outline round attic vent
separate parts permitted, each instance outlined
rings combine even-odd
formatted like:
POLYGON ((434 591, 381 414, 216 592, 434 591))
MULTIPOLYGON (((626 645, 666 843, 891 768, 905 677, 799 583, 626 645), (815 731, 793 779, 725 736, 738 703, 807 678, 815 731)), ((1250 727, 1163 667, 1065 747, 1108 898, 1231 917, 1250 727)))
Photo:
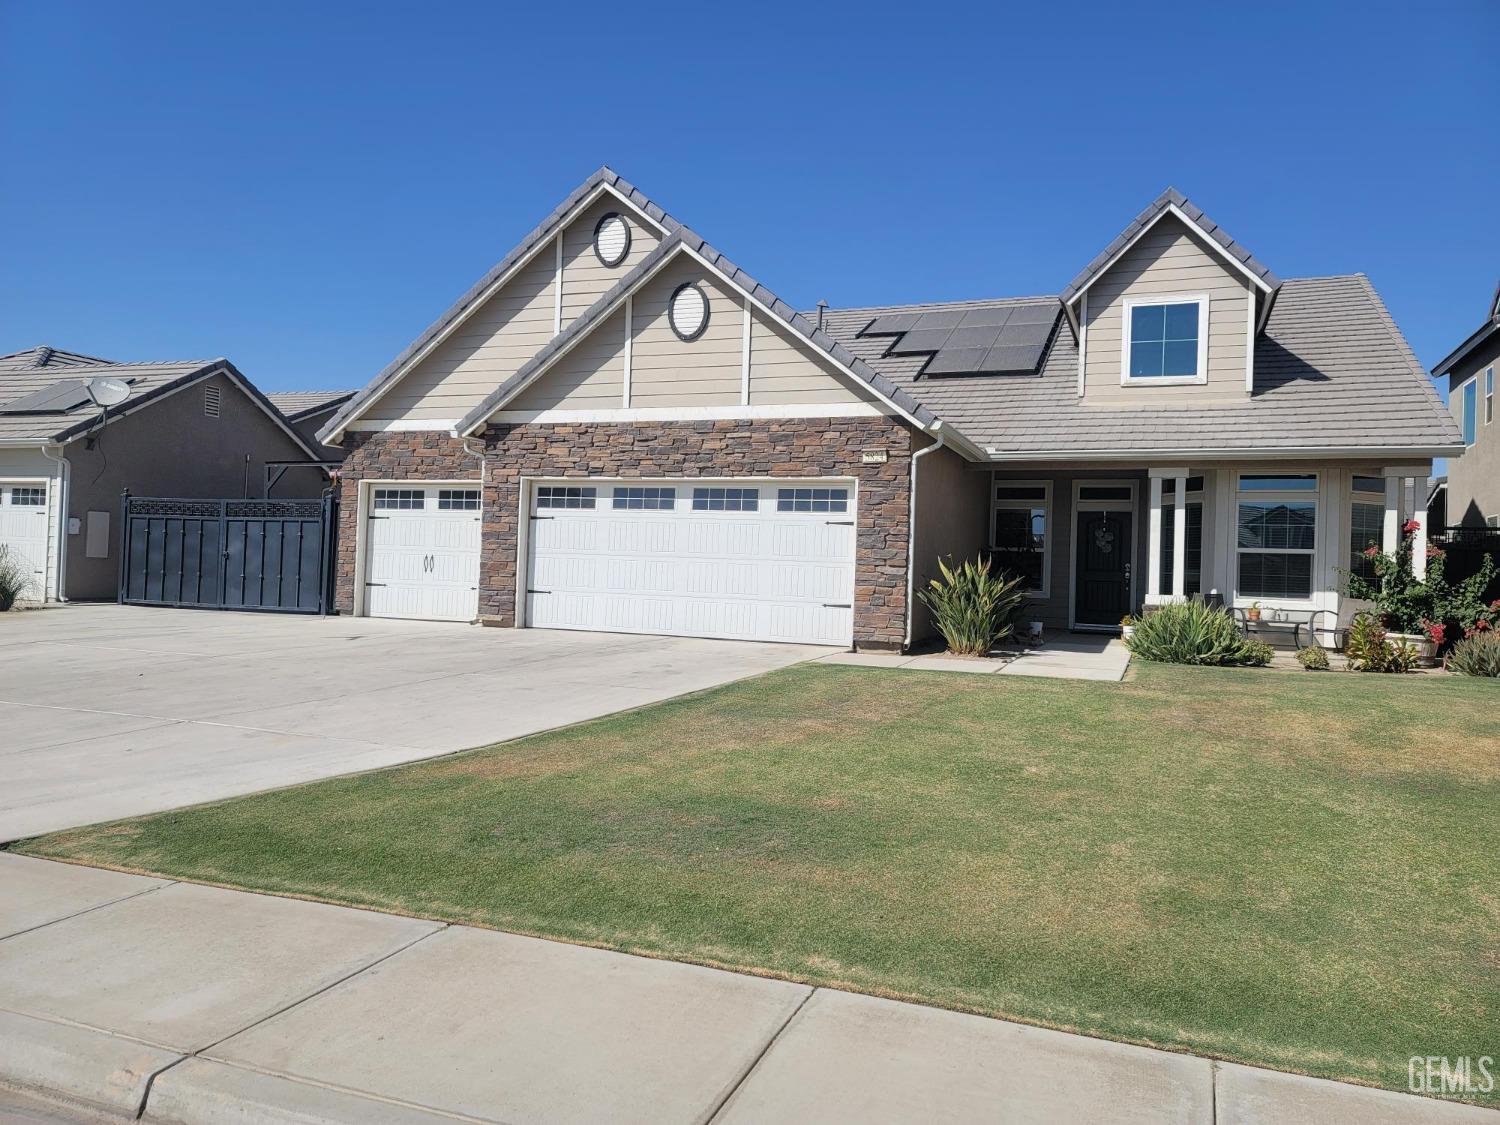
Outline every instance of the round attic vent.
POLYGON ((688 282, 678 287, 673 293, 669 303, 669 321, 675 334, 684 341, 696 340, 707 327, 709 312, 708 301, 703 291, 696 283, 688 282))
POLYGON ((618 266, 628 254, 631 242, 631 235, 629 226, 619 214, 611 212, 601 218, 595 228, 593 245, 596 255, 602 264, 608 267, 618 266))

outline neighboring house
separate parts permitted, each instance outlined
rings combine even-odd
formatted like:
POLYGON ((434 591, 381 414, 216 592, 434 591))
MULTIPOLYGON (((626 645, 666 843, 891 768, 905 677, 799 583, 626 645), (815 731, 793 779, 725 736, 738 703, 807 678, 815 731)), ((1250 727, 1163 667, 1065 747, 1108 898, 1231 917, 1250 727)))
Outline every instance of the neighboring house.
POLYGON ((1449 407, 1462 432, 1463 454, 1448 464, 1448 518, 1454 526, 1500 526, 1500 425, 1496 424, 1496 371, 1500 364, 1500 285, 1496 288, 1485 323, 1434 368, 1433 376, 1448 379, 1449 407))
MULTIPOLYGON (((0 357, 0 538, 35 574, 29 599, 114 599, 117 590, 119 557, 117 541, 121 493, 189 498, 262 497, 268 462, 318 460, 316 451, 226 359, 122 364, 43 346, 0 357), (105 378, 123 381, 130 388, 127 400, 103 414, 88 394, 89 381, 105 378)), ((276 493, 282 497, 319 496, 328 481, 320 470, 303 468, 288 473, 276 493)))
POLYGON ((332 462, 342 461, 343 456, 342 447, 318 444, 317 437, 319 430, 330 421, 336 410, 354 396, 355 391, 319 391, 315 392, 267 392, 266 397, 310 444, 314 444, 322 460, 332 462))
POLYGON ((1430 479, 1426 508, 1429 529, 1440 530, 1448 526, 1448 488, 1446 476, 1438 476, 1430 479))
POLYGON ((1058 295, 798 313, 608 168, 594 174, 335 416, 319 438, 344 445, 337 599, 343 612, 551 627, 779 640, 897 649, 930 631, 912 592, 944 557, 990 552, 1031 579, 1034 615, 1056 628, 1109 631, 1138 607, 1215 589, 1235 604, 1343 612, 1340 575, 1370 542, 1393 542, 1433 459, 1459 450, 1458 430, 1364 275, 1281 281, 1176 191, 1165 192, 1058 295))

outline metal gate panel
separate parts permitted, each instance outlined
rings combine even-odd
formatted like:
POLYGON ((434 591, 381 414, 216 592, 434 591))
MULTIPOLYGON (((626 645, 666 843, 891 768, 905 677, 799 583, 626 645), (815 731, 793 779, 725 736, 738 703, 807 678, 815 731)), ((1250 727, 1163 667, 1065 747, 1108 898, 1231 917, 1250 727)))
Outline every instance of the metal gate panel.
POLYGON ((128 604, 320 614, 328 611, 336 518, 332 495, 319 500, 203 500, 130 496, 122 500, 122 552, 118 601, 128 604))

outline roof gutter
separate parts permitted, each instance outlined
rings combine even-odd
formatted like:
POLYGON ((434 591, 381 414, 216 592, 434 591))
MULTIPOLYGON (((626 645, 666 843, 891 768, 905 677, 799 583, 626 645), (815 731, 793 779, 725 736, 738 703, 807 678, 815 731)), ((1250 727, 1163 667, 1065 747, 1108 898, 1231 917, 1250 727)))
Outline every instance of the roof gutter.
POLYGON ((907 581, 905 615, 905 633, 902 651, 909 652, 912 646, 914 622, 916 529, 918 465, 921 458, 946 446, 941 422, 936 422, 928 430, 935 438, 934 443, 914 453, 909 461, 909 503, 907 517, 908 545, 907 560, 907 581))
POLYGON ((1449 445, 1412 447, 1294 447, 1271 449, 1130 449, 1107 451, 1052 450, 1020 451, 984 450, 987 461, 999 463, 1050 461, 1108 461, 1156 459, 1169 461, 1182 460, 1249 460, 1264 461, 1324 457, 1355 458, 1430 458, 1460 456, 1466 447, 1459 443, 1449 445))

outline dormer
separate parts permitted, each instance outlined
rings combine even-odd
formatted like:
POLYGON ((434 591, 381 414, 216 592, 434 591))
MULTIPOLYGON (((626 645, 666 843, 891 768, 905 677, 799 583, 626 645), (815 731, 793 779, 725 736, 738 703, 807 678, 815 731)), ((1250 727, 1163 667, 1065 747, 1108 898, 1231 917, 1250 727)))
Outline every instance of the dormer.
POLYGON ((1207 403, 1245 401, 1255 390, 1255 338, 1263 329, 1281 281, 1177 190, 1168 188, 1077 276, 1059 298, 1078 343, 1078 395, 1085 404, 1107 406, 1199 406, 1207 403))

